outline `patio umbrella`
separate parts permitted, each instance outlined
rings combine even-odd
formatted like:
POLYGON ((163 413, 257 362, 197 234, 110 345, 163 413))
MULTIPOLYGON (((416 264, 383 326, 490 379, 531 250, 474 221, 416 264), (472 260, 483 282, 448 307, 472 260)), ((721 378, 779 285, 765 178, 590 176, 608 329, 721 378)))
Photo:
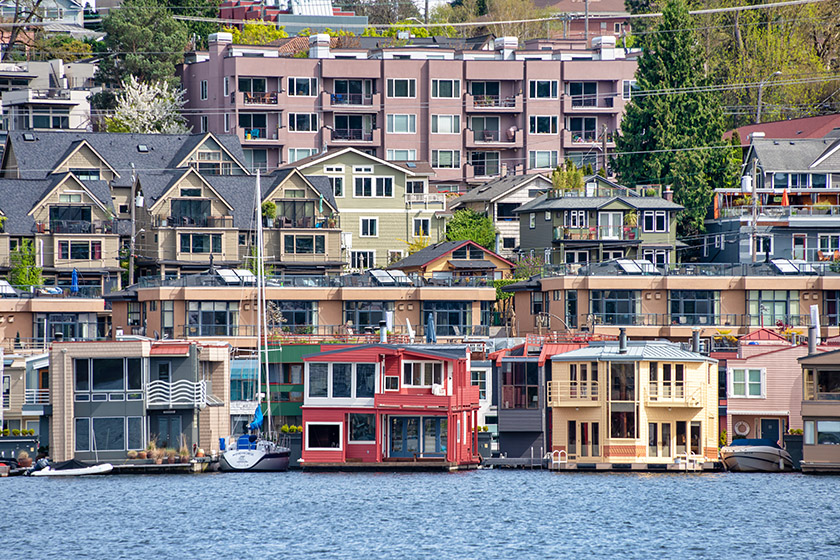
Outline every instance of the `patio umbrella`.
POLYGON ((79 293, 79 282, 78 273, 75 267, 72 272, 71 285, 71 293, 79 293))
POLYGON ((783 194, 781 200, 781 206, 786 207, 790 205, 789 200, 787 189, 784 189, 783 194))
POLYGON ((426 327, 426 339, 427 343, 436 343, 436 339, 435 322, 434 318, 433 313, 429 312, 426 327))

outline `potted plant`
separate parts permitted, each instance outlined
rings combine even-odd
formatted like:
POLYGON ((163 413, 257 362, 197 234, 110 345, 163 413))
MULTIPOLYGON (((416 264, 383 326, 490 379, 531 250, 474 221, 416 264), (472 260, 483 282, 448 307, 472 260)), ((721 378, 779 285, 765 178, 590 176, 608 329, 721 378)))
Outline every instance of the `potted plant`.
POLYGON ((261 208, 262 216, 264 220, 264 225, 267 227, 273 227, 277 208, 275 203, 271 201, 266 201, 262 203, 261 208))
POLYGON ((155 449, 153 452, 153 457, 155 464, 159 464, 158 465, 162 464, 164 455, 164 450, 162 449, 155 449))
POLYGON ((203 448, 199 448, 196 453, 196 457, 201 458, 201 457, 205 457, 205 452, 203 448))
POLYGON ((32 466, 32 459, 26 451, 22 449, 17 456, 18 466, 22 468, 28 468, 32 466))
POLYGON ((173 464, 177 462, 178 455, 175 449, 173 448, 168 448, 166 451, 167 460, 168 464, 173 464))
POLYGON ((138 458, 138 452, 135 450, 129 450, 127 453, 127 458, 130 460, 134 460, 138 458))
POLYGON ((20 430, 18 429, 12 429, 12 436, 20 436, 20 430))
POLYGON ((142 460, 148 459, 147 458, 147 452, 145 451, 141 451, 137 452, 137 459, 142 460))

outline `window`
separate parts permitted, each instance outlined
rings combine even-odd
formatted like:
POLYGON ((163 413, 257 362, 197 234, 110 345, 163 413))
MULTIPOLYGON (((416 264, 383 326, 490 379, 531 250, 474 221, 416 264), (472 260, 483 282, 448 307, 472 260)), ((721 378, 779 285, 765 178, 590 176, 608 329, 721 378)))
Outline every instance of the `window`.
POLYGON ((818 242, 819 250, 826 254, 833 254, 835 251, 840 250, 840 234, 820 234, 818 237, 818 242))
POLYGON ((637 410, 635 388, 635 363, 622 363, 610 362, 610 414, 611 438, 636 438, 637 428, 637 410))
POLYGON ((755 236, 755 251, 757 255, 773 254, 773 234, 760 234, 755 236))
POLYGON ((591 290, 590 295, 590 312, 597 324, 622 325, 634 325, 641 310, 641 299, 637 290, 591 290))
POLYGON ((529 229, 535 229, 536 221, 536 214, 534 213, 530 213, 529 216, 529 229))
POLYGON ((597 139, 597 117, 573 117, 568 119, 569 123, 568 129, 571 133, 573 143, 590 142, 595 142, 597 139))
MULTIPOLYGON (((80 168, 70 168, 69 171, 75 175, 79 180, 86 181, 96 181, 100 180, 100 169, 80 168)), ((59 202, 81 202, 81 195, 65 195, 61 194, 59 202), (64 196, 74 197, 74 196, 79 198, 76 200, 64 200, 64 196)))
POLYGON ((388 198, 393 197, 393 177, 354 177, 354 197, 359 198, 388 198))
POLYGON ((426 237, 430 236, 430 218, 414 218, 413 223, 413 237, 426 237))
POLYGON ((460 150, 432 150, 432 160, 431 164, 433 168, 461 168, 460 159, 460 150))
POLYGON ((669 290, 671 321, 674 324, 701 325, 712 325, 719 324, 720 292, 712 290, 669 290))
POLYGON ((351 251, 351 268, 360 269, 372 268, 374 266, 375 252, 373 251, 351 251))
POLYGON ((668 232, 668 226, 667 211, 644 211, 642 215, 642 226, 643 232, 668 232))
POLYGON ((517 362, 503 361, 501 373, 502 377, 500 407, 504 409, 539 409, 539 367, 536 360, 526 362, 517 362))
POLYGON ((470 162, 473 167, 475 176, 494 176, 499 174, 500 170, 500 152, 491 152, 477 151, 470 154, 470 162))
POLYGON ((375 329, 379 327, 379 323, 384 320, 387 324, 392 325, 394 303, 387 301, 344 301, 344 325, 348 324, 355 328, 357 332, 363 332, 365 328, 370 327, 375 329))
POLYGON ((387 264, 389 265, 394 264, 402 260, 404 255, 402 250, 388 250, 387 259, 387 264))
POLYGON ((545 150, 541 151, 529 151, 529 168, 534 169, 552 169, 558 166, 558 151, 554 150, 545 150))
POLYGON ((340 176, 329 176, 328 179, 332 188, 335 197, 340 198, 344 196, 343 181, 344 178, 340 176))
POLYGON ((747 296, 747 310, 751 325, 762 324, 773 327, 779 321, 786 325, 798 326, 802 324, 799 316, 800 308, 800 295, 798 290, 749 290, 747 296))
POLYGON ((408 180, 406 183, 406 194, 425 194, 426 188, 426 182, 421 180, 417 181, 408 180))
POLYGON ((360 218, 360 237, 378 237, 378 218, 360 218))
MULTIPOLYGON (((642 255, 643 259, 647 260, 655 265, 660 266, 666 265, 669 263, 670 251, 665 249, 644 249, 642 255)), ((617 256, 610 255, 610 259, 614 259, 623 258, 623 252, 618 252, 617 256)))
POLYGON ((317 93, 317 78, 299 77, 290 77, 288 80, 288 96, 311 97, 315 97, 317 93))
POLYGON ((416 115, 412 114, 387 114, 387 133, 410 134, 416 133, 416 115))
POLYGON ((412 98, 416 97, 416 79, 387 79, 387 97, 392 98, 412 98))
POLYGON ((206 253, 222 253, 222 234, 180 234, 180 252, 197 254, 206 253))
POLYGON ((72 259, 73 260, 100 260, 102 257, 102 249, 100 241, 58 241, 58 258, 64 260, 72 259))
POLYGON ((625 101, 631 99, 632 93, 639 90, 636 80, 622 80, 622 97, 625 101))
POLYGON ((355 414, 351 413, 349 416, 348 428, 349 426, 349 442, 356 442, 373 443, 375 440, 375 414, 355 414))
POLYGON ((317 398, 320 397, 327 398, 328 384, 328 374, 329 364, 325 363, 314 363, 308 364, 309 372, 309 397, 317 398))
POLYGON ((342 423, 306 423, 306 450, 325 450, 338 451, 342 449, 342 423))
POLYGON ((260 113, 240 113, 238 119, 238 126, 243 129, 246 139, 252 139, 267 138, 267 115, 260 113))
POLYGON ((389 149, 386 151, 387 159, 390 161, 416 161, 416 149, 389 149))
POLYGON ((828 321, 828 326, 836 326, 840 325, 840 290, 826 290, 824 293, 824 313, 828 321))
POLYGON ((514 249, 516 246, 516 238, 512 237, 503 237, 502 240, 502 245, 503 249, 514 249))
POLYGON ((439 336, 462 336, 472 334, 472 316, 471 314, 472 306, 471 302, 453 301, 423 301, 423 317, 428 318, 429 312, 433 314, 435 320, 436 334, 439 336))
POLYGON ((205 133, 203 132, 207 132, 208 128, 208 117, 204 116, 200 116, 200 132, 205 133))
POLYGON ((573 210, 571 211, 566 211, 564 216, 566 223, 565 225, 570 228, 588 228, 588 211, 584 210, 573 210))
POLYGON ((529 132, 532 134, 557 134, 558 124, 558 116, 530 116, 530 125, 529 132))
POLYGON ((97 451, 121 451, 126 449, 125 432, 125 417, 96 417, 92 419, 93 431, 93 442, 97 451))
POLYGON ((568 84, 569 94, 572 98, 572 107, 593 107, 597 106, 597 82, 572 82, 568 84))
POLYGON ((554 80, 531 80, 529 84, 529 97, 533 99, 554 99, 558 98, 558 82, 554 80))
POLYGON ((187 334, 191 336, 234 336, 238 334, 238 324, 239 302, 215 301, 188 301, 187 306, 187 334))
POLYGON ((731 367, 729 374, 731 381, 729 397, 751 398, 764 398, 763 382, 765 375, 765 369, 732 369, 731 367))
POLYGON ((385 391, 399 391, 399 376, 385 376, 385 391))
POLYGON ((532 291, 531 294, 531 315, 537 315, 541 314, 545 311, 544 306, 544 295, 542 292, 532 291))
POLYGON ((225 132, 229 132, 230 128, 230 114, 226 113, 224 115, 224 130, 225 132))
MULTIPOLYGON (((578 321, 577 290, 566 290, 565 320, 568 327, 573 329, 577 327, 578 321)), ((595 379, 593 376, 593 382, 595 379)))
POLYGON ((460 133, 460 115, 431 115, 431 132, 435 134, 456 134, 460 133))
POLYGON ((295 132, 316 132, 318 128, 318 115, 315 113, 289 113, 289 130, 295 132))
POLYGON ((226 98, 230 93, 230 84, 229 77, 224 77, 223 80, 223 94, 226 98))
POLYGON ((480 105, 491 106, 493 102, 499 99, 500 93, 500 82, 496 81, 492 82, 481 82, 478 81, 470 83, 472 96, 477 97, 476 103, 480 105))
POLYGON ((82 452, 90 451, 91 448, 90 443, 90 418, 75 418, 75 451, 82 452))
POLYGON ((162 336, 170 339, 174 337, 174 301, 161 300, 161 318, 162 336))
POLYGON ((444 79, 432 79, 432 98, 456 98, 460 97, 460 80, 444 79))
POLYGON ((430 387, 434 384, 443 385, 443 364, 440 362, 403 362, 403 386, 410 387, 430 387))
POLYGON ((318 312, 317 314, 318 305, 317 301, 293 301, 273 300, 268 303, 268 317, 272 326, 276 326, 285 332, 291 332, 296 333, 300 331, 307 331, 311 332, 312 328, 317 326, 318 312))
POLYGON ((288 254, 325 254, 325 235, 284 235, 284 252, 288 254))
POLYGON ((200 83, 200 100, 204 100, 208 99, 208 84, 207 80, 201 80, 200 83))
POLYGON ((69 109, 45 106, 42 107, 36 106, 31 108, 23 107, 19 108, 17 114, 14 118, 17 130, 36 129, 65 129, 69 128, 69 109), (30 124, 30 116, 31 118, 31 127, 30 124))
POLYGON ((288 148, 288 159, 290 164, 301 159, 315 155, 318 153, 318 149, 296 148, 288 148))
POLYGON ((368 363, 355 364, 355 398, 373 398, 375 391, 376 365, 368 363))

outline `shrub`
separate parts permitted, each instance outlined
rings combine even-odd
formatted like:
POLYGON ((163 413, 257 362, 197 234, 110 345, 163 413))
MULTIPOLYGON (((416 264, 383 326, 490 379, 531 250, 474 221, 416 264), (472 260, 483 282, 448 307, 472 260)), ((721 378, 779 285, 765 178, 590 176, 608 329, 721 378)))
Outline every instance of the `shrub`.
POLYGON ((15 436, 19 436, 20 434, 20 430, 18 429, 13 429, 12 431, 12 435, 15 436))
POLYGON ((285 424, 281 426, 280 431, 283 433, 289 433, 290 431, 290 427, 287 425, 285 424))

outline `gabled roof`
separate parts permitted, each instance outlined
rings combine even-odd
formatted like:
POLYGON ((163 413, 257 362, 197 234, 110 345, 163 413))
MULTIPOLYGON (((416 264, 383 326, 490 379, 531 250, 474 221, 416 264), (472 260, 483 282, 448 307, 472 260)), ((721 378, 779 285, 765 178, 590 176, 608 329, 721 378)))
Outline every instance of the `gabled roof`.
POLYGON ((637 210, 664 210, 676 212, 684 208, 680 205, 659 197, 628 197, 624 196, 604 197, 564 197, 550 198, 545 194, 519 207, 514 213, 536 212, 547 210, 597 210, 614 202, 621 202, 637 210))
POLYGON ((471 190, 453 201, 451 208, 454 209, 471 202, 493 202, 510 194, 522 188, 534 188, 535 185, 539 185, 539 188, 552 188, 552 181, 544 175, 540 174, 532 174, 530 175, 510 175, 490 181, 471 190))
POLYGON ((13 131, 8 133, 7 144, 13 146, 20 177, 24 179, 41 179, 47 176, 84 141, 121 175, 115 182, 116 186, 131 186, 132 162, 138 174, 148 172, 157 173, 176 168, 190 152, 208 136, 213 136, 224 149, 240 162, 244 162, 244 155, 238 138, 232 135, 188 134, 180 135, 117 133, 101 133, 66 131, 55 132, 47 131, 13 131), (146 146, 148 151, 140 152, 138 146, 146 146), (32 141, 24 140, 24 135, 32 135, 32 141))
MULTIPOLYGON (((191 167, 181 169, 173 171, 167 174, 173 178, 163 191, 157 194, 152 198, 153 202, 148 206, 150 209, 159 204, 174 187, 178 183, 184 179, 188 175, 195 175, 216 194, 217 198, 231 210, 233 210, 232 205, 228 203, 224 195, 214 188, 209 181, 195 169, 191 167)), ((249 179, 253 180, 250 176, 249 179)))
POLYGON ((754 138, 750 146, 746 160, 756 156, 764 172, 791 172, 808 173, 821 172, 826 173, 840 171, 840 138, 827 137, 820 139, 768 139, 754 138))
POLYGON ((261 177, 261 196, 263 201, 286 180, 292 175, 298 175, 308 183, 313 189, 318 194, 324 198, 324 202, 334 211, 338 211, 333 189, 328 177, 311 175, 305 176, 298 168, 283 168, 261 177))
MULTIPOLYGON (((750 134, 757 132, 763 133, 765 138, 771 139, 806 138, 823 138, 834 130, 840 128, 840 113, 817 116, 747 125, 740 127, 736 129, 743 143, 746 143, 750 134)), ((723 137, 731 138, 733 131, 729 131, 723 137)))
POLYGON ((407 268, 422 267, 466 245, 473 246, 513 266, 513 263, 506 259, 470 240, 461 240, 459 241, 446 241, 430 245, 422 249, 387 267, 389 269, 400 269, 407 268))
POLYGON ((739 338, 739 342, 760 341, 769 341, 789 343, 788 339, 781 335, 769 329, 761 328, 746 335, 739 338))
POLYGON ((364 159, 370 160, 377 164, 385 165, 405 173, 410 176, 419 175, 433 175, 434 171, 427 162, 408 162, 404 161, 396 162, 388 161, 365 153, 355 148, 349 147, 333 149, 307 157, 285 165, 284 168, 292 167, 302 170, 346 153, 352 153, 364 159))

